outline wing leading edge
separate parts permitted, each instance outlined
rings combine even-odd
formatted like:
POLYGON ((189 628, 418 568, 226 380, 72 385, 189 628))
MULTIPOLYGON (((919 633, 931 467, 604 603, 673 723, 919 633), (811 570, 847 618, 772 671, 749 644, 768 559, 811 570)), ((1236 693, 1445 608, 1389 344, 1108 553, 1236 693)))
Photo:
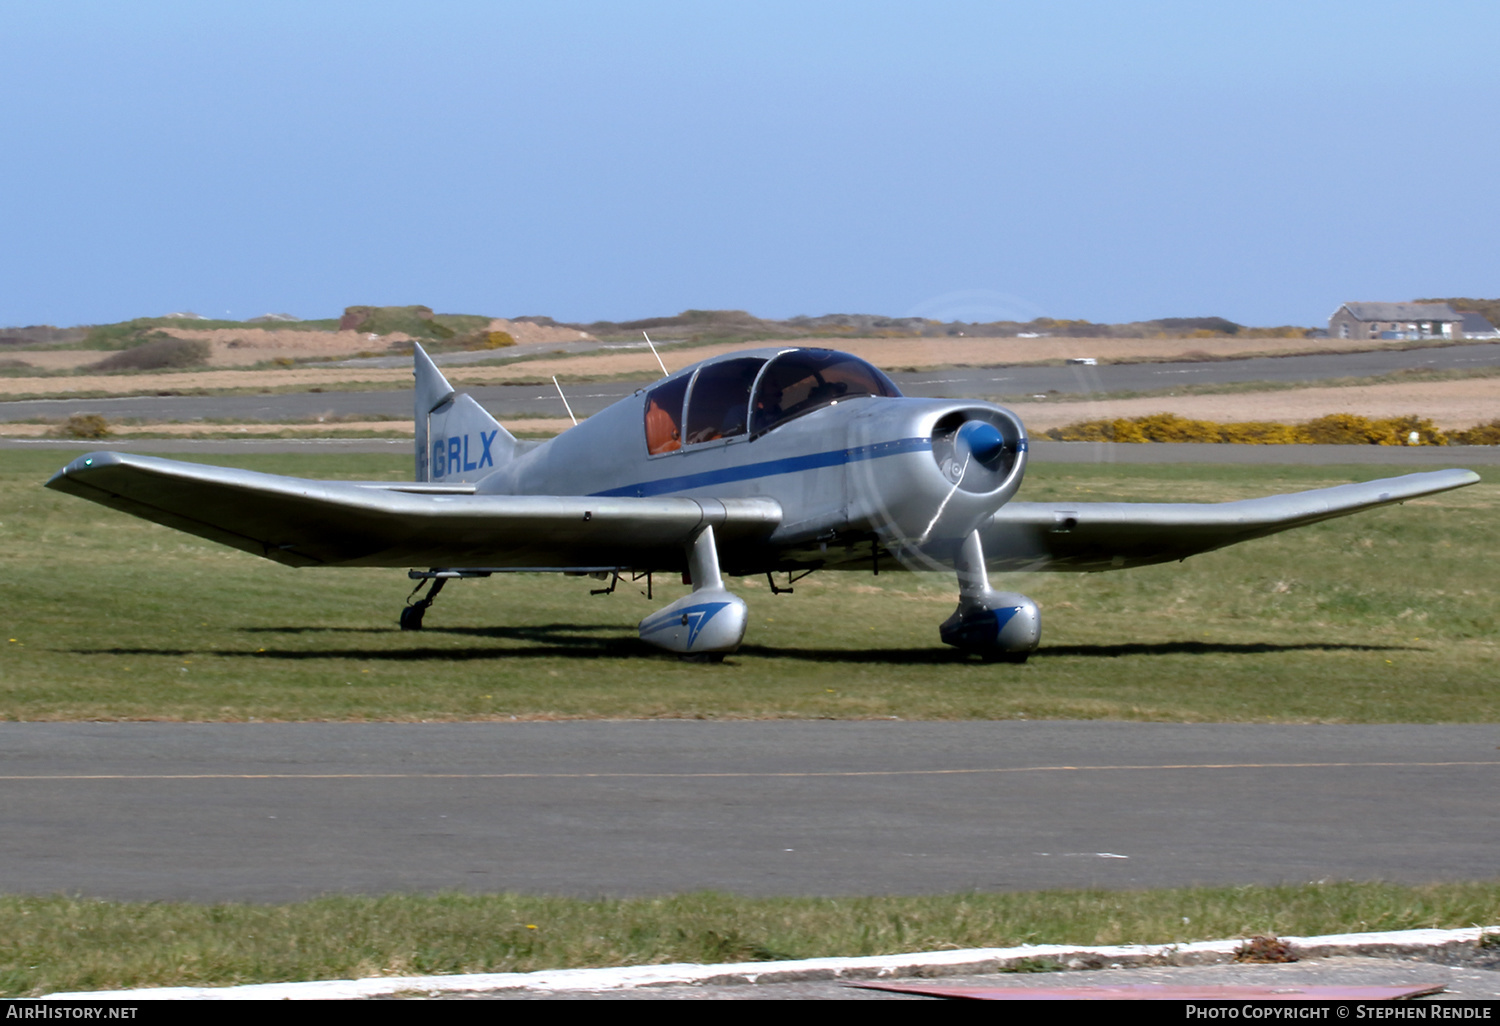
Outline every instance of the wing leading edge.
POLYGON ((670 568, 685 564, 684 548, 704 525, 711 525, 722 547, 757 546, 781 523, 781 508, 774 500, 478 495, 471 488, 403 483, 365 483, 311 480, 113 452, 95 452, 75 459, 48 481, 48 487, 292 566, 461 567, 571 569, 620 568, 670 568))
POLYGON ((1184 503, 1056 503, 1012 502, 999 509, 981 534, 987 563, 991 569, 1017 571, 1099 571, 1162 563, 1306 525, 1477 483, 1481 478, 1472 471, 1451 469, 1274 496, 1214 504, 1184 503))

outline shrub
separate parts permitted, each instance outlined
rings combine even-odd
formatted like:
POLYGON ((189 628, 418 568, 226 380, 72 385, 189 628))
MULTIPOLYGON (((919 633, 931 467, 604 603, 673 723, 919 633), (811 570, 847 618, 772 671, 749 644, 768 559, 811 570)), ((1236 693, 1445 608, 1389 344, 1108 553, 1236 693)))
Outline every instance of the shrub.
POLYGON ((1460 445, 1500 445, 1500 418, 1486 423, 1477 425, 1472 428, 1453 433, 1450 437, 1450 443, 1460 445))
POLYGON ((1414 431, 1418 436, 1417 445, 1447 445, 1447 436, 1428 419, 1411 416, 1374 420, 1354 414, 1333 414, 1305 423, 1302 427, 1310 442, 1321 444, 1411 445, 1410 436, 1414 431))
POLYGON ((1382 433, 1382 441, 1378 444, 1411 445, 1449 445, 1448 435, 1427 419, 1410 416, 1386 419, 1375 422, 1382 433), (1413 434, 1417 436, 1417 442, 1410 441, 1413 434), (1388 442, 1384 438, 1394 439, 1388 442))
POLYGON ((1311 444, 1376 444, 1380 440, 1377 431, 1369 419, 1361 416, 1341 413, 1328 415, 1305 423, 1302 428, 1311 444))
POLYGON ((1134 418, 1133 423, 1148 442, 1197 442, 1212 443, 1220 441, 1219 425, 1210 422, 1193 420, 1169 413, 1163 413, 1134 418))
POLYGON ((441 341, 453 340, 457 335, 484 330, 491 319, 485 315, 435 314, 430 307, 414 305, 405 307, 357 306, 347 307, 339 323, 339 330, 349 330, 380 335, 403 333, 417 338, 441 341))
POLYGON ((133 348, 120 351, 82 369, 90 371, 111 371, 179 369, 206 365, 211 355, 211 346, 205 341, 161 336, 133 348))
POLYGON ((1227 443, 1246 444, 1298 444, 1306 441, 1299 427, 1271 422, 1242 422, 1222 425, 1219 432, 1219 441, 1227 443))
POLYGON ((1247 940, 1235 949, 1234 960, 1240 963, 1259 963, 1266 964, 1295 962, 1299 960, 1290 945, 1275 936, 1265 936, 1257 935, 1247 940))
POLYGON ((1050 439, 1060 441, 1090 441, 1095 442, 1116 441, 1113 426, 1115 422, 1103 420, 1096 420, 1076 423, 1059 428, 1049 429, 1043 433, 1050 439))
POLYGON ((59 437, 82 439, 101 439, 109 437, 111 433, 107 420, 101 415, 93 413, 72 414, 53 434, 59 437))
POLYGON ((1263 444, 1357 444, 1402 445, 1500 444, 1500 419, 1450 436, 1426 418, 1409 416, 1377 420, 1346 413, 1328 415, 1300 425, 1288 425, 1272 422, 1245 422, 1224 424, 1187 419, 1169 412, 1128 419, 1083 421, 1042 432, 1046 438, 1061 441, 1106 441, 1130 443, 1167 442, 1263 444))

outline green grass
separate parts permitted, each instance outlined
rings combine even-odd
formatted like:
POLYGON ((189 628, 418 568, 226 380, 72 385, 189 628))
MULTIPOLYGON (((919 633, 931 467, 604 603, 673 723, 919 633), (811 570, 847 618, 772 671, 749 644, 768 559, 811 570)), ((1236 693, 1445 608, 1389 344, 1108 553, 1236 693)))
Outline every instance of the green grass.
POLYGON ((730 962, 1013 946, 1025 943, 1087 944, 1172 943, 1262 935, 1296 936, 1416 928, 1460 928, 1500 921, 1500 883, 1463 883, 1420 886, 1349 883, 1125 892, 1070 891, 918 897, 748 898, 706 892, 660 898, 588 900, 514 895, 327 897, 291 905, 124 903, 61 897, 0 897, 0 996, 34 996, 50 992, 150 986, 196 986, 392 975, 442 974, 681 962, 730 962))
MULTIPOLYGON (((0 452, 0 575, 7 595, 0 636, 0 716, 13 720, 440 720, 586 717, 999 719, 1020 717, 1223 722, 1500 722, 1500 615, 1493 583, 1500 488, 1491 483, 1321 525, 1161 567, 1093 575, 1015 575, 996 578, 996 586, 1031 594, 1043 609, 1043 646, 1025 667, 982 664, 940 644, 936 628, 957 602, 949 575, 821 573, 797 584, 795 595, 772 596, 762 577, 732 583, 752 608, 746 645, 718 668, 684 663, 637 640, 635 622, 684 592, 658 577, 654 602, 626 583, 612 596, 590 596, 591 579, 511 574, 451 584, 427 616, 427 631, 403 634, 394 621, 413 582, 391 570, 292 570, 41 488, 71 452, 0 452)), ((1288 491, 1381 476, 1379 467, 1051 466, 1030 472, 1021 499, 1211 500, 1288 491)), ((411 473, 405 457, 293 455, 223 459, 256 469, 314 477, 401 478, 411 473)))

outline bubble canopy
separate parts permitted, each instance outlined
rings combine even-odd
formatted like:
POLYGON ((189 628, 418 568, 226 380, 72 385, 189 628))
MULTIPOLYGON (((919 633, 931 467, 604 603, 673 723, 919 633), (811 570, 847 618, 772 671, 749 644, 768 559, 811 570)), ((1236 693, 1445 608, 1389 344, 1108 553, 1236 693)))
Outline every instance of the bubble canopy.
POLYGON ((691 375, 670 379, 648 392, 646 420, 648 452, 659 455, 710 442, 761 435, 787 421, 844 400, 868 396, 899 397, 900 391, 883 373, 865 361, 845 353, 821 349, 793 349, 778 353, 748 355, 708 362, 691 375))
POLYGON ((768 362, 756 382, 750 421, 750 435, 754 438, 791 419, 843 400, 866 396, 899 397, 900 391, 881 371, 859 358, 836 351, 816 349, 800 349, 781 353, 768 362))

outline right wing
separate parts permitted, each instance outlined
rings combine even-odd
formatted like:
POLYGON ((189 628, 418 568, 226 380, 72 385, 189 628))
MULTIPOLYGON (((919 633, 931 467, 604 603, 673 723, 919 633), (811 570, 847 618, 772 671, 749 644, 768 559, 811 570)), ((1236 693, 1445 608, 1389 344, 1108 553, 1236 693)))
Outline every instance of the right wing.
POLYGON ((1010 502, 997 511, 980 535, 989 568, 1004 571, 1102 571, 1173 561, 1259 537, 1374 508, 1474 484, 1481 479, 1471 471, 1454 469, 1416 474, 1288 494, 1222 503, 1060 503, 1010 502))
POLYGON ((484 495, 465 485, 318 481, 116 452, 95 452, 75 459, 48 482, 48 487, 292 566, 316 565, 575 570, 678 568, 685 565, 685 547, 705 524, 713 527, 720 549, 758 546, 781 523, 781 508, 775 500, 484 495))

